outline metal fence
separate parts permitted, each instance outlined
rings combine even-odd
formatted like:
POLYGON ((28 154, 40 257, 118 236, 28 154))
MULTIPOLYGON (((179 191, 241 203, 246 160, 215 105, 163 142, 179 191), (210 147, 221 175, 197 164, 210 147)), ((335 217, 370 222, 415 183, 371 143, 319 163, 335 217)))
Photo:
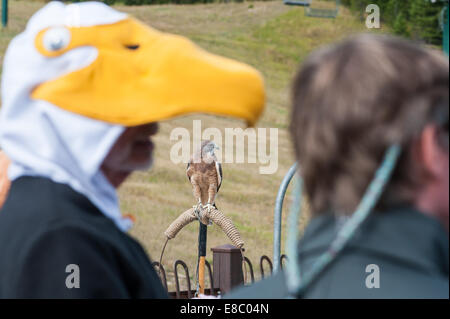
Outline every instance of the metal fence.
MULTIPOLYGON (((240 251, 237 247, 230 245, 223 245, 211 249, 213 253, 213 266, 207 261, 205 262, 206 270, 206 274, 209 279, 209 286, 205 287, 205 294, 210 295, 217 296, 228 292, 235 287, 245 284, 246 285, 251 284, 255 282, 256 272, 259 271, 259 278, 263 279, 271 275, 273 271, 273 264, 271 259, 265 255, 261 256, 256 267, 248 258, 244 256, 244 264, 242 261, 242 256, 240 251), (247 281, 244 283, 244 276, 247 281)), ((181 260, 176 260, 173 265, 173 270, 175 282, 175 291, 168 291, 167 274, 165 267, 157 262, 152 263, 159 275, 163 285, 171 298, 179 299, 194 298, 196 291, 196 282, 191 282, 190 274, 195 274, 196 271, 191 272, 185 262, 181 260), (181 281, 185 281, 187 289, 181 290, 181 281)), ((279 261, 280 267, 282 269, 287 260, 286 255, 282 255, 279 261)))

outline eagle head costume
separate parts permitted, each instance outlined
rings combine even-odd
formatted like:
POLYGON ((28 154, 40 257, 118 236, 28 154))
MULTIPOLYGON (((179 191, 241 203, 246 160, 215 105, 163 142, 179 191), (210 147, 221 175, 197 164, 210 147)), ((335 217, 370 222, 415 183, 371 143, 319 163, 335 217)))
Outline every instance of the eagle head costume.
MULTIPOLYGON (((116 191, 101 172, 100 167, 107 154, 126 127, 165 120, 182 115, 199 112, 240 118, 253 125, 262 112, 265 98, 262 78, 259 72, 245 64, 206 52, 184 37, 160 32, 100 2, 86 2, 66 5, 60 2, 51 2, 32 16, 23 32, 12 40, 5 54, 1 86, 2 104, 0 115, 0 145, 10 160, 7 177, 12 181, 9 195, 0 213, 0 252, 2 259, 14 250, 23 251, 22 247, 2 247, 2 226, 7 230, 16 227, 15 232, 26 233, 37 240, 46 234, 46 227, 63 227, 56 223, 45 224, 43 211, 57 211, 49 220, 58 220, 77 205, 78 210, 88 209, 95 210, 121 231, 126 231, 131 225, 130 219, 123 217, 120 211, 116 191), (26 228, 26 223, 41 227, 41 233, 26 228), (38 206, 45 197, 48 201, 44 209, 38 206), (18 211, 31 214, 20 217, 18 211), (75 205, 66 207, 72 199, 75 205), (23 223, 18 223, 17 218, 22 218, 23 223)), ((8 274, 0 263, 0 282, 5 285, 8 274)), ((44 292, 37 296, 53 296, 51 289, 44 292)), ((16 291, 6 296, 24 296, 16 291)), ((96 215, 98 223, 104 222, 96 215)), ((78 244, 88 236, 82 236, 78 244)), ((15 260, 19 268, 21 260, 15 260)), ((34 290, 28 287, 29 294, 34 290)))

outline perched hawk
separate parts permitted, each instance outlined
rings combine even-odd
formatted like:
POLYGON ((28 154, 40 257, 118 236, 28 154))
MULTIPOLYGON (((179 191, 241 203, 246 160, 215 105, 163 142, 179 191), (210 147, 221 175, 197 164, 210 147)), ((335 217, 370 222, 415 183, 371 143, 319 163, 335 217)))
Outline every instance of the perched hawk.
POLYGON ((197 199, 198 203, 196 207, 196 212, 198 213, 205 207, 210 211, 215 205, 215 197, 220 188, 222 181, 222 170, 221 165, 218 161, 214 152, 220 148, 213 142, 208 140, 206 141, 202 141, 201 148, 195 152, 188 164, 186 170, 187 176, 193 187, 193 196, 197 199))

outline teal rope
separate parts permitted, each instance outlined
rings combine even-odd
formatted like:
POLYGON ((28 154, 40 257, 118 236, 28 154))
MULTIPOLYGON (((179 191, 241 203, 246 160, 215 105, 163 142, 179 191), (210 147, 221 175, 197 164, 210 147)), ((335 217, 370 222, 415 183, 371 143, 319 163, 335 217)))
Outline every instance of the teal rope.
POLYGON ((392 174, 401 151, 400 145, 393 145, 387 150, 382 164, 378 169, 363 198, 353 215, 344 225, 339 232, 327 251, 319 257, 312 267, 311 271, 301 278, 297 238, 298 228, 298 222, 300 214, 301 206, 302 189, 297 187, 295 194, 294 202, 291 208, 291 213, 289 219, 289 229, 287 247, 289 256, 292 256, 292 261, 287 264, 286 273, 287 286, 290 294, 295 297, 303 293, 309 285, 336 257, 354 235, 359 226, 364 222, 377 203, 392 174))
POLYGON ((298 235, 298 222, 300 218, 301 214, 302 197, 303 181, 299 176, 295 179, 294 198, 293 202, 291 206, 291 211, 288 217, 288 225, 287 238, 286 242, 288 255, 293 262, 288 262, 286 268, 287 266, 286 277, 286 281, 289 291, 296 291, 300 286, 301 282, 300 277, 300 268, 298 262, 299 256, 297 247, 298 243, 297 241, 298 235))

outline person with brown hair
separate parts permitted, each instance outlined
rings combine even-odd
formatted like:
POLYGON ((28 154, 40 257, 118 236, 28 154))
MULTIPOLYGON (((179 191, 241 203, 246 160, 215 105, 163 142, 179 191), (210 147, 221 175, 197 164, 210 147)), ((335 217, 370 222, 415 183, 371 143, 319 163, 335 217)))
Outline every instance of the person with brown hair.
POLYGON ((292 90, 292 109, 290 129, 304 189, 310 202, 313 217, 308 225, 298 246, 298 265, 301 289, 290 291, 289 273, 281 272, 251 288, 240 290, 230 294, 231 298, 280 298, 290 296, 304 298, 449 298, 449 243, 448 239, 449 219, 449 67, 448 60, 441 54, 401 39, 388 36, 358 35, 332 46, 315 51, 305 62, 294 80, 292 90), (394 145, 400 151, 398 159, 372 211, 338 250, 333 250, 344 225, 353 218, 370 189, 371 182, 384 165, 383 158, 394 145))

